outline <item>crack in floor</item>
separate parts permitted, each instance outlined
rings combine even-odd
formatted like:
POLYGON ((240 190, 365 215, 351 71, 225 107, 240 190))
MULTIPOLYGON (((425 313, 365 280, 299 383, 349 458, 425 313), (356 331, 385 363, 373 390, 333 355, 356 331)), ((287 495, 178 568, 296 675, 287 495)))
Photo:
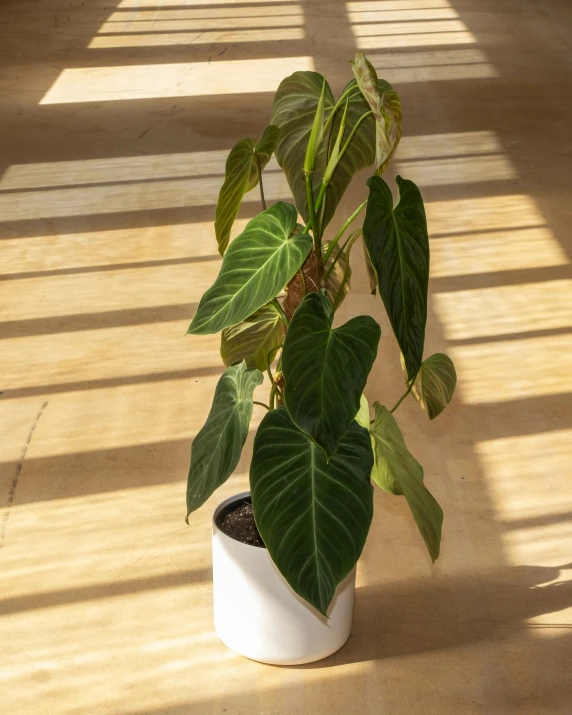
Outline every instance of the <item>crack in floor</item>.
POLYGON ((8 495, 6 506, 0 526, 0 550, 3 547, 6 531, 11 509, 14 501, 19 479, 28 448, 32 439, 33 434, 42 415, 48 404, 48 401, 45 401, 38 412, 28 434, 21 451, 19 460, 17 464, 8 495))

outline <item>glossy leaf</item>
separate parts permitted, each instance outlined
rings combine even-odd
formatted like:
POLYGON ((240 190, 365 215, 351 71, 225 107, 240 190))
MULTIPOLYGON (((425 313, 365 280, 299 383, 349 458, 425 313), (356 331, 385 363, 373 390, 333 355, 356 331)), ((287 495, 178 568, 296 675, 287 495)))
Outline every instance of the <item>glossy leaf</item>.
POLYGON ((204 425, 193 440, 191 451, 191 462, 187 485, 187 516, 201 506, 219 486, 223 484, 237 467, 248 432, 253 408, 253 390, 264 381, 262 373, 257 370, 247 370, 245 362, 225 370, 217 385, 211 409, 204 425))
POLYGON ((327 298, 322 293, 311 293, 306 296, 294 315, 286 335, 282 356, 282 365, 285 381, 285 402, 291 418, 298 427, 312 437, 328 456, 333 455, 359 409, 361 396, 376 355, 381 329, 371 316, 359 316, 332 330, 333 310, 327 298))
POLYGON ((201 300, 188 332, 195 334, 210 334, 240 323, 277 296, 303 263, 312 246, 312 238, 307 235, 291 234, 296 225, 296 211, 294 206, 280 201, 252 219, 241 234, 235 238, 225 254, 220 272, 213 286, 206 291, 201 300))
POLYGON ((257 526, 271 557, 293 590, 322 613, 326 614, 338 584, 350 573, 362 552, 373 514, 373 492, 369 477, 373 462, 372 448, 368 432, 353 422, 332 458, 328 462, 323 451, 304 433, 295 426, 284 406, 267 413, 260 425, 255 438, 250 475, 253 508, 257 526))
POLYGON ((426 217, 422 198, 418 188, 413 182, 397 177, 399 192, 398 201, 394 207, 391 191, 385 181, 376 175, 368 180, 370 191, 363 229, 364 240, 373 266, 377 275, 379 291, 399 345, 404 356, 408 381, 415 377, 422 361, 427 313, 427 296, 429 272, 429 247, 426 217))
POLYGON ((437 417, 451 401, 455 390, 457 379, 455 368, 452 360, 446 355, 442 353, 436 353, 423 361, 419 372, 412 389, 412 394, 426 412, 431 420, 437 417))
MULTIPOLYGON (((296 72, 281 82, 274 99, 271 122, 281 128, 275 152, 279 165, 283 168, 300 214, 307 222, 309 218, 303 169, 307 147, 325 77, 315 72, 296 72)), ((369 116, 360 126, 336 170, 327 192, 323 228, 329 223, 349 183, 356 172, 374 163, 376 126, 373 116, 369 116)), ((326 168, 328 147, 335 142, 345 107, 345 102, 340 106, 325 135, 316 157, 312 177, 314 191, 317 195, 326 168)), ((356 81, 352 80, 344 89, 349 97, 344 135, 346 140, 359 119, 371 109, 359 90, 356 81)), ((326 123, 334 108, 335 102, 330 88, 326 81, 324 92, 324 118, 326 123)), ((380 79, 379 86, 381 92, 392 89, 390 85, 380 79)))
POLYGON ((378 169, 377 173, 381 174, 389 162, 400 140, 402 131, 402 121, 401 108, 399 96, 394 90, 388 89, 380 91, 376 70, 363 53, 356 53, 355 58, 352 64, 355 77, 359 88, 372 110, 376 126, 376 151, 375 162, 378 169))
POLYGON ((375 416, 371 431, 374 454, 374 465, 371 476, 372 480, 385 490, 393 494, 404 495, 417 525, 433 561, 439 557, 443 511, 423 483, 423 468, 407 449, 401 432, 391 412, 377 402, 374 402, 375 416))
POLYGON ((269 304, 261 308, 242 322, 234 326, 224 329, 221 336, 221 356, 224 363, 227 367, 245 360, 248 367, 266 371, 269 362, 273 361, 277 351, 284 339, 284 324, 280 316, 273 306, 269 304))
POLYGON ((278 135, 278 127, 271 125, 265 130, 261 139, 256 145, 253 139, 245 139, 240 141, 232 148, 226 161, 225 174, 225 180, 219 194, 215 217, 215 233, 220 254, 223 255, 228 245, 231 229, 239 209, 244 194, 254 188, 259 182, 260 174, 270 159, 275 147, 278 135))

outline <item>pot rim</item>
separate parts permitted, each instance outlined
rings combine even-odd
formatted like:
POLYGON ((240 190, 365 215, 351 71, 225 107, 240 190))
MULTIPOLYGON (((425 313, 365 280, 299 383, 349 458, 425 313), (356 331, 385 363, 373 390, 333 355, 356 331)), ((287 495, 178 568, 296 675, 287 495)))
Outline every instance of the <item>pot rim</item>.
POLYGON ((234 543, 250 549, 254 549, 259 552, 264 551, 268 554, 268 550, 266 546, 261 547, 243 542, 230 536, 220 529, 217 520, 222 511, 224 510, 235 502, 238 502, 247 498, 251 498, 251 494, 250 490, 248 490, 234 495, 220 502, 213 512, 212 517, 212 524, 213 532, 229 540, 234 543))

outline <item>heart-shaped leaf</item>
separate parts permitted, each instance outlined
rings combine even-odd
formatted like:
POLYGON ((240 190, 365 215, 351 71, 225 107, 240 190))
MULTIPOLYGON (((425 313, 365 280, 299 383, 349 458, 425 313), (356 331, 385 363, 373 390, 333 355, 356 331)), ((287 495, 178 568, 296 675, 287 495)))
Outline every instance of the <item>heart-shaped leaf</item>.
POLYGON ((400 99, 398 93, 391 89, 380 90, 376 71, 372 64, 368 61, 363 53, 356 53, 355 58, 352 64, 355 77, 359 88, 372 110, 376 125, 376 152, 375 161, 377 168, 377 174, 381 175, 396 149, 402 134, 402 119, 400 99))
POLYGON ((332 329, 333 309, 327 298, 322 293, 310 293, 304 299, 292 319, 284 342, 282 365, 285 381, 285 401, 289 414, 296 425, 313 438, 329 457, 334 454, 359 409, 361 396, 376 355, 381 332, 379 325, 369 316, 357 316, 336 329, 332 329))
POLYGON ((279 314, 273 306, 269 304, 261 308, 242 322, 237 325, 224 329, 221 336, 221 356, 226 367, 233 365, 245 360, 247 367, 266 371, 268 364, 272 362, 278 350, 284 339, 284 325, 279 314))
POLYGON ((439 555, 443 514, 442 509, 425 486, 423 480, 423 469, 407 449, 401 432, 391 412, 377 402, 374 402, 375 416, 371 431, 374 454, 374 465, 371 476, 372 480, 385 490, 393 494, 404 495, 417 525, 433 561, 437 559, 439 555))
POLYGON ((431 420, 437 417, 450 402, 455 390, 457 379, 455 368, 452 360, 446 355, 442 353, 436 353, 423 361, 412 389, 412 394, 426 412, 431 420))
POLYGON ((429 247, 426 217, 422 198, 418 188, 413 182, 397 177, 399 192, 398 201, 394 208, 391 191, 385 181, 376 175, 368 180, 370 191, 363 229, 364 238, 368 253, 377 275, 379 291, 399 345, 404 356, 408 381, 416 376, 422 361, 427 313, 427 298, 429 271, 429 247))
POLYGON ((232 148, 226 161, 225 174, 225 180, 219 194, 215 217, 215 233, 220 254, 224 255, 229 241, 230 233, 244 195, 258 184, 260 178, 260 174, 270 159, 275 147, 279 130, 277 126, 272 125, 266 128, 260 141, 256 144, 253 139, 245 139, 240 141, 232 148))
POLYGON ((278 202, 251 220, 241 234, 235 238, 225 254, 220 272, 214 284, 203 295, 188 331, 193 334, 211 334, 239 323, 277 296, 303 263, 312 246, 312 238, 307 235, 291 234, 296 224, 296 210, 293 206, 284 202, 278 202))
POLYGON ((225 482, 235 469, 239 461, 248 432, 253 409, 253 390, 264 381, 262 373, 257 370, 247 370, 246 363, 241 364, 228 368, 221 377, 216 388, 211 409, 204 425, 193 440, 191 451, 191 462, 187 485, 187 516, 201 506, 212 494, 215 490, 225 482))
POLYGON ((353 422, 332 458, 327 460, 322 450, 293 424, 284 406, 267 413, 260 425, 255 438, 250 474, 253 508, 257 526, 274 562, 293 590, 322 613, 326 613, 338 585, 352 570, 363 549, 373 515, 373 497, 370 476, 373 459, 370 439, 367 431, 353 422))
MULTIPOLYGON (((274 97, 271 124, 279 126, 280 130, 275 152, 279 165, 283 168, 300 214, 308 221, 309 217, 303 168, 308 143, 325 79, 321 74, 314 72, 296 72, 282 81, 274 97)), ((323 223, 324 228, 332 218, 339 203, 354 174, 358 171, 374 163, 376 126, 373 116, 369 116, 362 122, 336 170, 327 191, 323 223)), ((316 196, 326 169, 329 148, 337 136, 345 105, 345 101, 337 110, 335 118, 331 120, 315 159, 312 181, 316 196)), ((361 117, 370 111, 369 105, 357 86, 356 80, 352 80, 344 89, 348 102, 345 128, 343 140, 347 139, 361 117)), ((327 123, 335 105, 331 90, 326 81, 323 102, 324 119, 327 123)), ((391 90, 391 85, 379 79, 379 88, 381 93, 391 90)))

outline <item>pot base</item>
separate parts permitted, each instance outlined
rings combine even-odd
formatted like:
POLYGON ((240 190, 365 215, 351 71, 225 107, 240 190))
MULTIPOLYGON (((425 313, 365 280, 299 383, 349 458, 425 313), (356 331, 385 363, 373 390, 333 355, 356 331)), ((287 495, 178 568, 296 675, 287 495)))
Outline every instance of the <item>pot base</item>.
POLYGON ((217 525, 217 516, 224 509, 250 495, 246 492, 231 498, 219 505, 213 517, 213 586, 215 629, 221 640, 232 650, 252 660, 272 665, 296 665, 318 661, 338 651, 349 638, 352 623, 355 587, 355 568, 339 586, 329 611, 329 617, 323 616, 293 591, 273 563, 267 550, 236 541, 222 532, 217 525))

